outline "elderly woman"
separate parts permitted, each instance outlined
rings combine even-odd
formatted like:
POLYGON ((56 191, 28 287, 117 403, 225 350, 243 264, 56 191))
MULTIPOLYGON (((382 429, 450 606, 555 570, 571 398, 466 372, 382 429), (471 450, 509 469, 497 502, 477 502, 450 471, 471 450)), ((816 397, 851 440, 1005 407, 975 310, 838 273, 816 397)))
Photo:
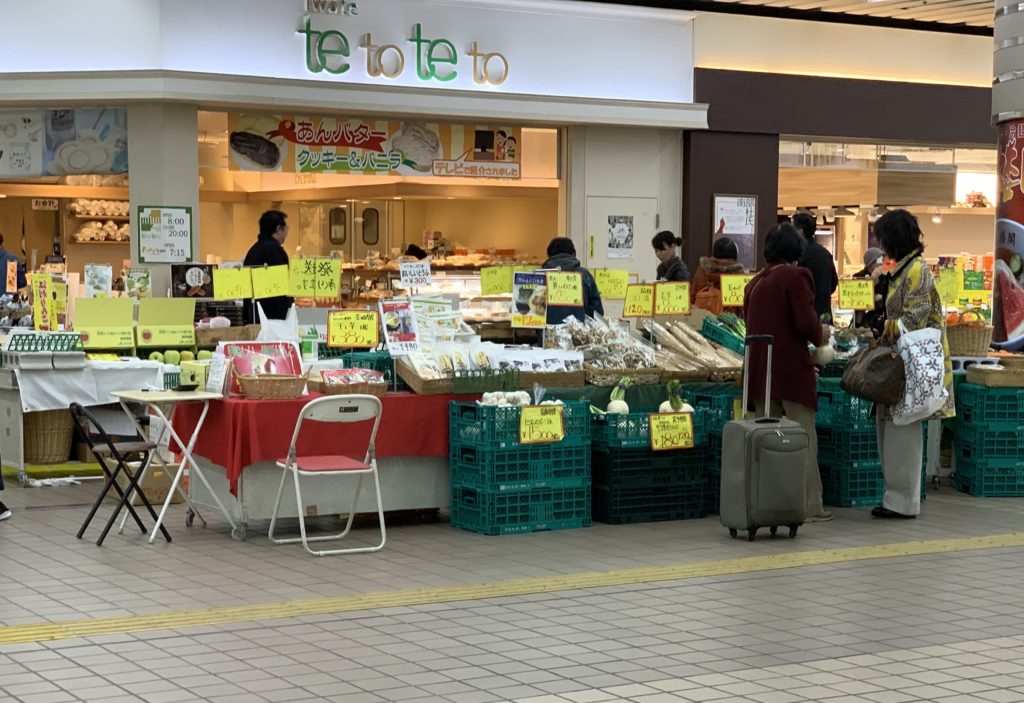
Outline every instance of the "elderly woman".
MULTIPOLYGON (((952 366, 944 325, 944 309, 931 272, 923 258, 922 234, 916 218, 906 210, 895 210, 885 214, 876 221, 875 230, 886 256, 897 262, 889 278, 886 296, 884 335, 895 340, 900 334, 899 322, 909 332, 929 327, 943 330, 942 343, 945 369, 944 382, 948 395, 946 405, 936 413, 936 418, 953 417, 955 412, 952 384, 952 366)), ((920 512, 921 472, 923 457, 922 420, 901 426, 893 423, 891 406, 878 406, 876 419, 878 447, 885 481, 884 503, 872 510, 873 517, 889 519, 914 519, 920 512)))
POLYGON ((771 380, 771 408, 764 408, 757 390, 765 387, 766 378, 767 350, 764 345, 751 346, 748 386, 754 397, 758 416, 785 417, 800 424, 808 436, 808 459, 805 467, 807 522, 824 522, 832 519, 832 513, 823 508, 822 487, 817 458, 816 412, 817 406, 816 372, 808 344, 820 346, 830 333, 820 322, 814 307, 815 291, 812 275, 807 269, 798 267, 803 251, 803 241, 797 230, 790 224, 779 224, 769 232, 765 241, 765 256, 768 265, 753 278, 745 290, 744 315, 749 335, 771 335, 773 339, 773 362, 771 380))

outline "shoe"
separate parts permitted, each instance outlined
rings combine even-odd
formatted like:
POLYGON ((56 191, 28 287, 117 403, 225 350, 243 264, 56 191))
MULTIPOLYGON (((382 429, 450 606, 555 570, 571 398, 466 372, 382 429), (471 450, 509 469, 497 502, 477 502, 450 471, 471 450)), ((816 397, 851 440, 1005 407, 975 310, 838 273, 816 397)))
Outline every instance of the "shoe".
POLYGON ((896 512, 882 506, 876 506, 871 512, 872 517, 882 519, 901 519, 905 520, 916 519, 917 515, 907 515, 896 512))
POLYGON ((12 515, 11 511, 4 503, 0 502, 0 521, 8 520, 12 515))
POLYGON ((812 523, 827 522, 833 520, 834 516, 832 512, 826 510, 816 515, 809 516, 805 519, 805 523, 812 523))

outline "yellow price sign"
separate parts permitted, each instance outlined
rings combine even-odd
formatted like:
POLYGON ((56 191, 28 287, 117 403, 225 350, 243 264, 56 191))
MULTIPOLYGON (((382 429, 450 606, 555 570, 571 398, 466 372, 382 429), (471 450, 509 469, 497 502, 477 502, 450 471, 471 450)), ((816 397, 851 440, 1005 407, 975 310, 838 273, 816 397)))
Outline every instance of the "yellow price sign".
POLYGON ((308 258, 296 258, 289 261, 289 295, 298 298, 309 298, 314 297, 316 290, 316 259, 308 258))
POLYGON ((626 290, 623 317, 654 317, 655 284, 629 284, 626 290))
POLYGON ((694 446, 694 430, 692 413, 685 412, 681 413, 657 413, 649 415, 650 446, 653 451, 662 451, 691 448, 694 446))
POLYGON ((583 307, 583 281, 581 272, 559 272, 547 272, 547 305, 552 306, 560 306, 583 307))
POLYGON ((629 284, 629 272, 625 270, 603 269, 597 269, 592 272, 600 294, 604 299, 615 300, 621 300, 626 297, 627 287, 629 284))
POLYGON ((286 264, 268 267, 252 267, 251 272, 253 296, 258 299, 285 296, 289 295, 289 268, 286 264))
POLYGON ((332 348, 343 347, 374 348, 380 343, 380 319, 378 311, 337 310, 328 312, 327 346, 332 348))
POLYGON ((481 268, 481 295, 504 295, 511 294, 514 268, 511 266, 494 266, 481 268))
POLYGON ((85 328, 79 330, 84 348, 88 350, 95 349, 120 349, 133 348, 135 344, 134 330, 130 327, 122 328, 85 328))
POLYGON ((744 295, 746 287, 754 277, 754 274, 723 274, 720 278, 721 283, 722 303, 724 307, 742 307, 744 302, 744 295))
POLYGON ((936 278, 936 285, 943 305, 948 306, 957 305, 958 301, 958 274, 956 269, 946 268, 941 270, 936 278))
POLYGON ((684 315, 690 313, 690 284, 686 282, 661 282, 656 284, 655 297, 655 315, 684 315))
POLYGON ((851 280, 840 280, 839 285, 839 307, 843 309, 862 310, 871 310, 875 308, 874 293, 874 282, 870 279, 853 279, 851 280))
POLYGON ((213 270, 214 300, 225 300, 248 299, 253 298, 253 287, 250 269, 230 269, 218 268, 213 270))
POLYGON ((314 260, 317 262, 316 275, 316 298, 329 298, 336 299, 340 298, 341 282, 341 260, 336 258, 321 258, 314 260))
POLYGON ((564 422, 564 405, 540 405, 538 406, 526 406, 521 409, 519 437, 521 444, 557 443, 562 441, 565 437, 564 422))

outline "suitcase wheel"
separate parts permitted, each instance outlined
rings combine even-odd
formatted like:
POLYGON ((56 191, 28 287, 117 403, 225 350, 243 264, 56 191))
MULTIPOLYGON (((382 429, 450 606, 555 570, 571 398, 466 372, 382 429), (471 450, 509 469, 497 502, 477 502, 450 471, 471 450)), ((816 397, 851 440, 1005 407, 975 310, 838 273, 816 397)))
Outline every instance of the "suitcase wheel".
POLYGON ((796 537, 798 529, 798 525, 792 524, 794 525, 789 525, 789 537, 792 539, 796 537))
POLYGON ((731 538, 736 538, 738 534, 737 530, 733 528, 729 528, 729 534, 731 538))
POLYGON ((770 529, 770 535, 773 537, 777 536, 776 535, 778 530, 778 526, 772 526, 770 529))
POLYGON ((757 527, 753 527, 748 530, 747 540, 751 542, 755 541, 758 529, 757 527))

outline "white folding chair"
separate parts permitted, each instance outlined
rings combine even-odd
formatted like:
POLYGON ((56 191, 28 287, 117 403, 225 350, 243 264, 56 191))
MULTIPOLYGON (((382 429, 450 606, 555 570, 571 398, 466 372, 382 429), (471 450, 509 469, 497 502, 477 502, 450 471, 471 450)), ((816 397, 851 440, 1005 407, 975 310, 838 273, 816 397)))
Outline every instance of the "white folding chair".
POLYGON ((383 406, 378 398, 370 395, 342 395, 323 397, 311 401, 305 405, 297 420, 287 458, 276 463, 283 471, 268 534, 269 539, 276 544, 289 544, 301 542, 307 551, 316 556, 380 551, 385 544, 386 534, 381 492, 375 450, 375 442, 383 406), (352 504, 344 531, 337 534, 308 537, 300 488, 300 476, 353 475, 358 476, 352 504), (296 447, 305 420, 328 423, 352 423, 372 421, 373 425, 365 458, 360 461, 344 455, 329 455, 298 457, 296 447), (363 479, 367 475, 372 475, 375 487, 380 533, 380 543, 374 546, 315 551, 308 543, 344 539, 350 532, 355 516, 363 479), (277 518, 285 481, 290 472, 294 478, 296 502, 301 537, 278 539, 274 535, 277 518))

